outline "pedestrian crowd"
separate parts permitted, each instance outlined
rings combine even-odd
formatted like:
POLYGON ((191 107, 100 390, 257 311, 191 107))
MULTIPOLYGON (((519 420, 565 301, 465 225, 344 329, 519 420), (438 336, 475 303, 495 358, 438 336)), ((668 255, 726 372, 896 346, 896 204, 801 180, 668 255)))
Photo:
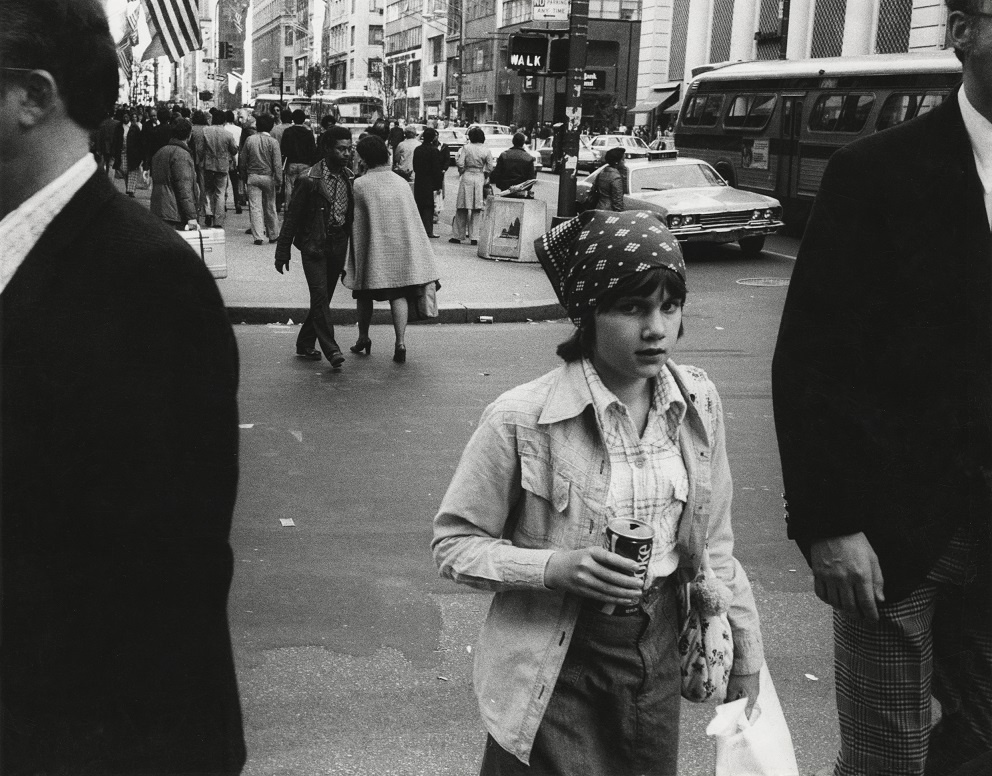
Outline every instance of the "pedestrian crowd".
MULTIPOLYGON (((344 362, 327 306, 339 280, 353 292, 360 322, 352 353, 369 355, 372 304, 389 302, 394 332, 393 361, 406 362, 406 324, 436 312, 439 275, 432 249, 432 205, 448 162, 433 126, 417 137, 378 124, 354 144, 350 129, 329 123, 315 139, 300 113, 239 118, 230 112, 105 110, 118 96, 116 51, 101 0, 5 0, 0 5, 0 247, 0 702, 0 772, 7 774, 239 774, 247 758, 226 608, 234 562, 229 541, 238 477, 238 349, 217 286, 177 229, 223 226, 229 186, 236 211, 250 209, 253 242, 275 244, 275 269, 286 273, 297 248, 312 299, 295 345, 300 357, 344 362), (151 212, 131 198, 141 185, 151 185, 151 212), (290 180, 282 226, 278 191, 290 180)), ((992 760, 992 0, 947 0, 947 39, 964 65, 962 86, 923 117, 847 145, 830 157, 792 275, 772 367, 773 405, 785 486, 787 531, 811 565, 815 594, 833 609, 839 753, 823 776, 988 776, 992 760)), ((755 595, 734 550, 731 471, 720 392, 704 370, 677 362, 691 280, 680 245, 658 214, 612 208, 615 171, 602 180, 595 205, 537 240, 537 257, 574 328, 557 350, 563 366, 498 396, 482 413, 434 519, 431 550, 442 577, 494 594, 474 654, 474 682, 485 730, 482 775, 671 776, 677 772, 681 698, 738 703, 746 716, 773 697, 755 595)), ((455 158, 460 174, 453 239, 472 239, 487 186, 514 186, 532 174, 517 142, 495 161, 478 126, 455 158)))

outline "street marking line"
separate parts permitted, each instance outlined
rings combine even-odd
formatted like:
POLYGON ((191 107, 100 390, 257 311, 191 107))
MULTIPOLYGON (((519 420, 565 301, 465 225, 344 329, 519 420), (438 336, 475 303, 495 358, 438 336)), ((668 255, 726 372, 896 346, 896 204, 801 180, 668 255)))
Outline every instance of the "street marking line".
POLYGON ((792 261, 796 260, 796 256, 790 256, 785 254, 766 250, 762 250, 762 254, 786 259, 792 261))

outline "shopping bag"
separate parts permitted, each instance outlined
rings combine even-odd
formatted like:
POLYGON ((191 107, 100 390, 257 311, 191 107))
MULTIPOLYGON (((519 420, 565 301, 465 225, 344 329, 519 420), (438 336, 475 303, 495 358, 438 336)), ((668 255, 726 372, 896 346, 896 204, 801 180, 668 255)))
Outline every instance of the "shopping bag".
POLYGON ((142 170, 141 176, 138 182, 137 188, 143 190, 149 188, 151 184, 151 176, 148 170, 142 170))
POLYGON ((423 286, 423 293, 418 295, 417 304, 417 319, 422 320, 434 318, 438 318, 437 291, 440 285, 439 281, 433 281, 423 286))
POLYGON ((715 739, 716 747, 715 776, 798 776, 799 772, 789 730, 767 666, 763 664, 759 674, 760 691, 749 719, 746 713, 747 697, 717 706, 715 716, 706 729, 706 734, 715 739))
POLYGON ((443 209, 444 203, 443 193, 440 191, 434 191, 434 204, 433 223, 437 224, 439 221, 440 214, 443 209))

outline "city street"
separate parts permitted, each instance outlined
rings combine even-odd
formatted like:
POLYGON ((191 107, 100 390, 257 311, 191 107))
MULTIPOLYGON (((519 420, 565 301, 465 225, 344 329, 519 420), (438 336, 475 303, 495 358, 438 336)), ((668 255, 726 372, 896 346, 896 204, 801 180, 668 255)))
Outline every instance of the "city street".
MULTIPOLYGON (((485 405, 501 392, 557 366, 554 348, 571 330, 562 320, 519 324, 416 326, 408 334, 409 363, 391 363, 392 328, 374 325, 372 356, 352 356, 341 370, 293 358, 296 325, 235 325, 242 358, 241 416, 242 440, 241 486, 233 533, 236 567, 230 610, 249 748, 248 774, 477 774, 484 736, 471 686, 471 649, 490 597, 439 579, 429 552, 431 521, 464 445, 485 405)), ((829 610, 815 599, 805 561, 786 537, 770 396, 770 358, 792 262, 786 255, 769 255, 747 263, 734 246, 691 258, 685 336, 675 360, 705 367, 720 389, 726 412, 730 459, 734 475, 737 552, 755 586, 769 666, 791 726, 802 774, 831 762, 836 744, 829 610)), ((714 708, 684 703, 681 775, 712 774, 713 743, 703 733, 714 708)), ((339 340, 349 345, 355 329, 341 326, 339 340)), ((532 281, 534 267, 515 266, 532 281)), ((794 254, 795 240, 779 243, 794 254)))

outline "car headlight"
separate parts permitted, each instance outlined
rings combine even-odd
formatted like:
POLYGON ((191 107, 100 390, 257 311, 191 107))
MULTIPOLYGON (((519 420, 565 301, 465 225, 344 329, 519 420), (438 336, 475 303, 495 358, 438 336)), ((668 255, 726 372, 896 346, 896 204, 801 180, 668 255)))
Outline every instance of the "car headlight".
POLYGON ((762 217, 762 211, 760 210, 754 210, 752 214, 752 220, 760 220, 762 217))
POLYGON ((682 225, 687 226, 693 224, 695 220, 694 216, 689 215, 682 217, 682 225))
POLYGON ((763 213, 763 217, 767 220, 771 220, 773 217, 773 212, 771 208, 767 208, 769 209, 765 209, 763 213))
POLYGON ((668 218, 668 226, 671 228, 675 228, 681 226, 683 223, 683 218, 678 215, 670 215, 668 218))

